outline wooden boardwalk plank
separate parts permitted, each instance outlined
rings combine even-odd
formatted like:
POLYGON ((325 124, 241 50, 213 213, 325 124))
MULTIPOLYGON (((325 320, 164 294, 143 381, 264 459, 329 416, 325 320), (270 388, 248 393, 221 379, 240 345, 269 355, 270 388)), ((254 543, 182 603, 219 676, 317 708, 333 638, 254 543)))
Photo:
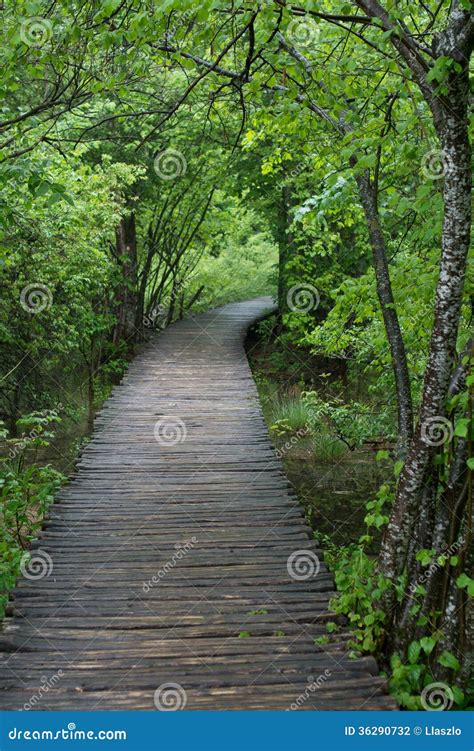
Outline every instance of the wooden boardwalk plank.
POLYGON ((248 326, 272 307, 269 298, 230 305, 175 324, 153 338, 133 363, 96 420, 93 436, 79 461, 77 474, 59 495, 34 546, 31 563, 14 591, 1 632, 0 702, 4 709, 161 709, 395 709, 372 657, 351 659, 346 626, 325 645, 314 641, 325 634, 327 621, 337 619, 328 607, 335 585, 270 442, 242 342, 248 326))

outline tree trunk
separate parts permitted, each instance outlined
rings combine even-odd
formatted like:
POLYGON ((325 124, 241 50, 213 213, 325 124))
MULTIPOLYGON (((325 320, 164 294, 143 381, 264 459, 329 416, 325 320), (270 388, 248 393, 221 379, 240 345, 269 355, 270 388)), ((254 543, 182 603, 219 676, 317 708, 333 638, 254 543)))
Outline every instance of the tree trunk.
POLYGON ((11 399, 11 409, 8 420, 10 437, 16 438, 18 434, 17 420, 19 419, 20 415, 20 410, 21 388, 20 389, 21 380, 16 382, 13 391, 11 399))
POLYGON ((289 218, 289 209, 291 198, 291 190, 289 186, 283 186, 281 193, 281 201, 278 208, 277 242, 279 250, 278 269, 278 289, 277 293, 278 297, 278 311, 280 317, 288 311, 287 293, 288 289, 286 271, 286 265, 289 255, 289 247, 292 241, 288 234, 289 218))
POLYGON ((169 300, 169 305, 165 325, 168 326, 172 323, 176 304, 177 296, 177 289, 179 289, 177 282, 176 277, 173 278, 169 300))
POLYGON ((411 389, 406 352, 393 296, 388 264, 385 239, 382 231, 378 209, 377 196, 377 191, 367 171, 356 176, 360 199, 365 215, 372 250, 377 292, 391 354, 391 359, 396 389, 398 422, 398 452, 401 456, 405 453, 413 431, 413 413, 411 389))
POLYGON ((94 370, 92 366, 88 362, 87 396, 87 421, 88 431, 92 432, 93 428, 94 418, 94 404, 95 398, 94 375, 94 370))
MULTIPOLYGON (((460 551, 464 550, 463 536, 470 525, 467 487, 466 447, 460 439, 456 441, 455 450, 450 449, 449 479, 443 482, 438 455, 444 453, 453 439, 454 428, 447 412, 447 404, 452 380, 470 236, 471 214, 471 156, 467 120, 468 84, 466 59, 462 73, 451 73, 445 83, 450 92, 433 102, 434 123, 440 140, 444 170, 443 198, 444 213, 439 281, 437 285, 433 327, 418 424, 399 481, 395 503, 384 537, 379 563, 381 571, 393 581, 403 573, 408 574, 408 589, 416 585, 421 570, 414 558, 417 550, 433 547, 440 553, 454 545, 460 551), (407 544, 415 533, 415 546, 407 544)), ((466 608, 462 606, 465 595, 455 585, 456 569, 451 572, 449 566, 434 578, 429 588, 429 599, 438 613, 437 628, 441 636, 439 648, 453 650, 464 639, 466 608)), ((413 636, 413 629, 399 628, 401 616, 407 611, 407 601, 395 606, 395 596, 393 592, 386 604, 391 610, 391 649, 403 651, 413 636)), ((455 369, 453 378, 459 377, 455 369)))
POLYGON ((138 297, 137 284, 137 251, 135 217, 133 212, 121 219, 120 223, 116 230, 116 253, 119 260, 121 279, 117 287, 115 296, 116 302, 116 322, 113 335, 113 342, 115 346, 122 341, 135 340, 137 331, 135 327, 138 297))

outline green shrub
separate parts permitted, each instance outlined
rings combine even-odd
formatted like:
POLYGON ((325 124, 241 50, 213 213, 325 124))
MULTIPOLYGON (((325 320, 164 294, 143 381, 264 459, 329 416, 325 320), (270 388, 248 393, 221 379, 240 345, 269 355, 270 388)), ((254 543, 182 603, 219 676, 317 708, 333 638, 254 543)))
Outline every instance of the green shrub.
POLYGON ((21 432, 20 438, 7 439, 7 431, 0 424, 0 437, 5 441, 6 453, 0 466, 0 613, 2 616, 8 597, 8 592, 13 588, 32 540, 35 539, 42 524, 43 518, 63 480, 64 476, 50 465, 41 466, 35 462, 39 448, 48 446, 54 434, 50 427, 61 420, 54 411, 48 412, 36 412, 25 416, 16 422, 21 432))

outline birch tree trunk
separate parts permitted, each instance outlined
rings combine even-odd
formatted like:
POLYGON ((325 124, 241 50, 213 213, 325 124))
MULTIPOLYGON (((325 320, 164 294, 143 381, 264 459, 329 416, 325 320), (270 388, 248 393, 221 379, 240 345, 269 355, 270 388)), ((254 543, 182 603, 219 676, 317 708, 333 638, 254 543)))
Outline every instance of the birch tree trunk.
MULTIPOLYGON (((470 238, 471 214, 471 149, 468 134, 468 67, 473 41, 473 21, 453 2, 448 30, 434 39, 433 48, 435 55, 450 58, 455 61, 443 83, 445 93, 439 96, 430 89, 414 57, 400 48, 432 110, 434 125, 441 145, 440 155, 443 166, 443 193, 444 211, 441 255, 434 310, 434 320, 418 421, 405 464, 400 477, 391 517, 385 533, 379 560, 380 569, 393 583, 402 575, 407 575, 407 588, 403 601, 397 603, 393 589, 385 604, 389 613, 390 650, 404 653, 408 644, 416 635, 417 617, 409 617, 412 592, 419 582, 420 566, 416 559, 416 551, 433 548, 439 553, 452 549, 464 554, 470 533, 470 507, 466 441, 454 440, 453 415, 448 414, 448 398, 455 368, 456 346, 470 238), (447 481, 440 471, 439 454, 449 455, 450 463, 447 481)), ((431 578, 426 599, 436 616, 433 625, 440 636, 438 649, 457 650, 461 663, 467 615, 463 593, 455 584, 458 569, 451 570, 448 565, 431 578)), ((377 4, 363 3, 366 8, 377 4)))

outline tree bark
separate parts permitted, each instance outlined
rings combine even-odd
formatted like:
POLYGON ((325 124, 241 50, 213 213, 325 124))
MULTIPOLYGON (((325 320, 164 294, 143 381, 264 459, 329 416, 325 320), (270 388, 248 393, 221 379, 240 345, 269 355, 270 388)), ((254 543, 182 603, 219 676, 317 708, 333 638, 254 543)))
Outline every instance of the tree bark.
MULTIPOLYGON (((448 92, 441 96, 427 97, 432 109, 435 128, 439 138, 444 169, 443 196, 444 210, 440 267, 435 299, 434 321, 418 422, 405 464, 400 477, 395 501, 390 520, 384 536, 379 562, 381 571, 393 581, 404 572, 408 575, 408 586, 414 585, 419 571, 410 552, 409 540, 416 529, 416 549, 435 547, 438 552, 457 544, 462 549, 462 538, 467 524, 465 486, 467 480, 466 453, 460 440, 451 458, 451 479, 440 494, 440 465, 436 457, 447 449, 438 441, 429 439, 434 425, 446 433, 446 445, 453 439, 453 416, 448 415, 448 399, 453 378, 457 339, 470 239, 471 213, 471 150, 468 134, 468 63, 472 42, 468 54, 456 52, 452 24, 445 35, 439 35, 435 43, 438 54, 449 55, 460 62, 461 71, 451 71, 443 83, 448 92), (433 521, 428 524, 417 523, 422 516, 433 521)), ((455 585, 455 572, 450 573, 448 566, 430 587, 429 598, 438 614, 437 626, 442 636, 438 647, 454 651, 464 638, 466 609, 461 606, 464 595, 455 585)), ((406 601, 400 606, 395 606, 395 596, 394 592, 386 604, 391 610, 391 649, 405 648, 414 632, 399 628, 401 615, 406 609, 406 601)))
POLYGON ((113 344, 117 345, 123 340, 128 341, 135 340, 137 331, 135 327, 138 298, 137 281, 137 248, 135 216, 132 212, 122 218, 116 230, 116 251, 121 275, 121 279, 117 287, 115 296, 116 302, 116 322, 113 334, 113 344))
POLYGON ((289 255, 289 248, 292 242, 291 238, 288 234, 289 218, 289 210, 291 198, 291 190, 289 186, 283 186, 281 192, 281 201, 278 206, 277 239, 279 252, 278 265, 278 289, 277 293, 278 297, 278 311, 280 317, 288 311, 288 305, 287 298, 288 288, 286 270, 286 265, 289 255))
POLYGON ((389 270, 385 240, 381 225, 378 207, 377 190, 367 171, 356 176, 360 199, 365 215, 373 257, 377 293, 381 308, 386 333, 390 348, 392 368, 396 387, 398 422, 398 454, 403 455, 406 451, 413 432, 413 410, 410 380, 405 347, 394 300, 389 270))

